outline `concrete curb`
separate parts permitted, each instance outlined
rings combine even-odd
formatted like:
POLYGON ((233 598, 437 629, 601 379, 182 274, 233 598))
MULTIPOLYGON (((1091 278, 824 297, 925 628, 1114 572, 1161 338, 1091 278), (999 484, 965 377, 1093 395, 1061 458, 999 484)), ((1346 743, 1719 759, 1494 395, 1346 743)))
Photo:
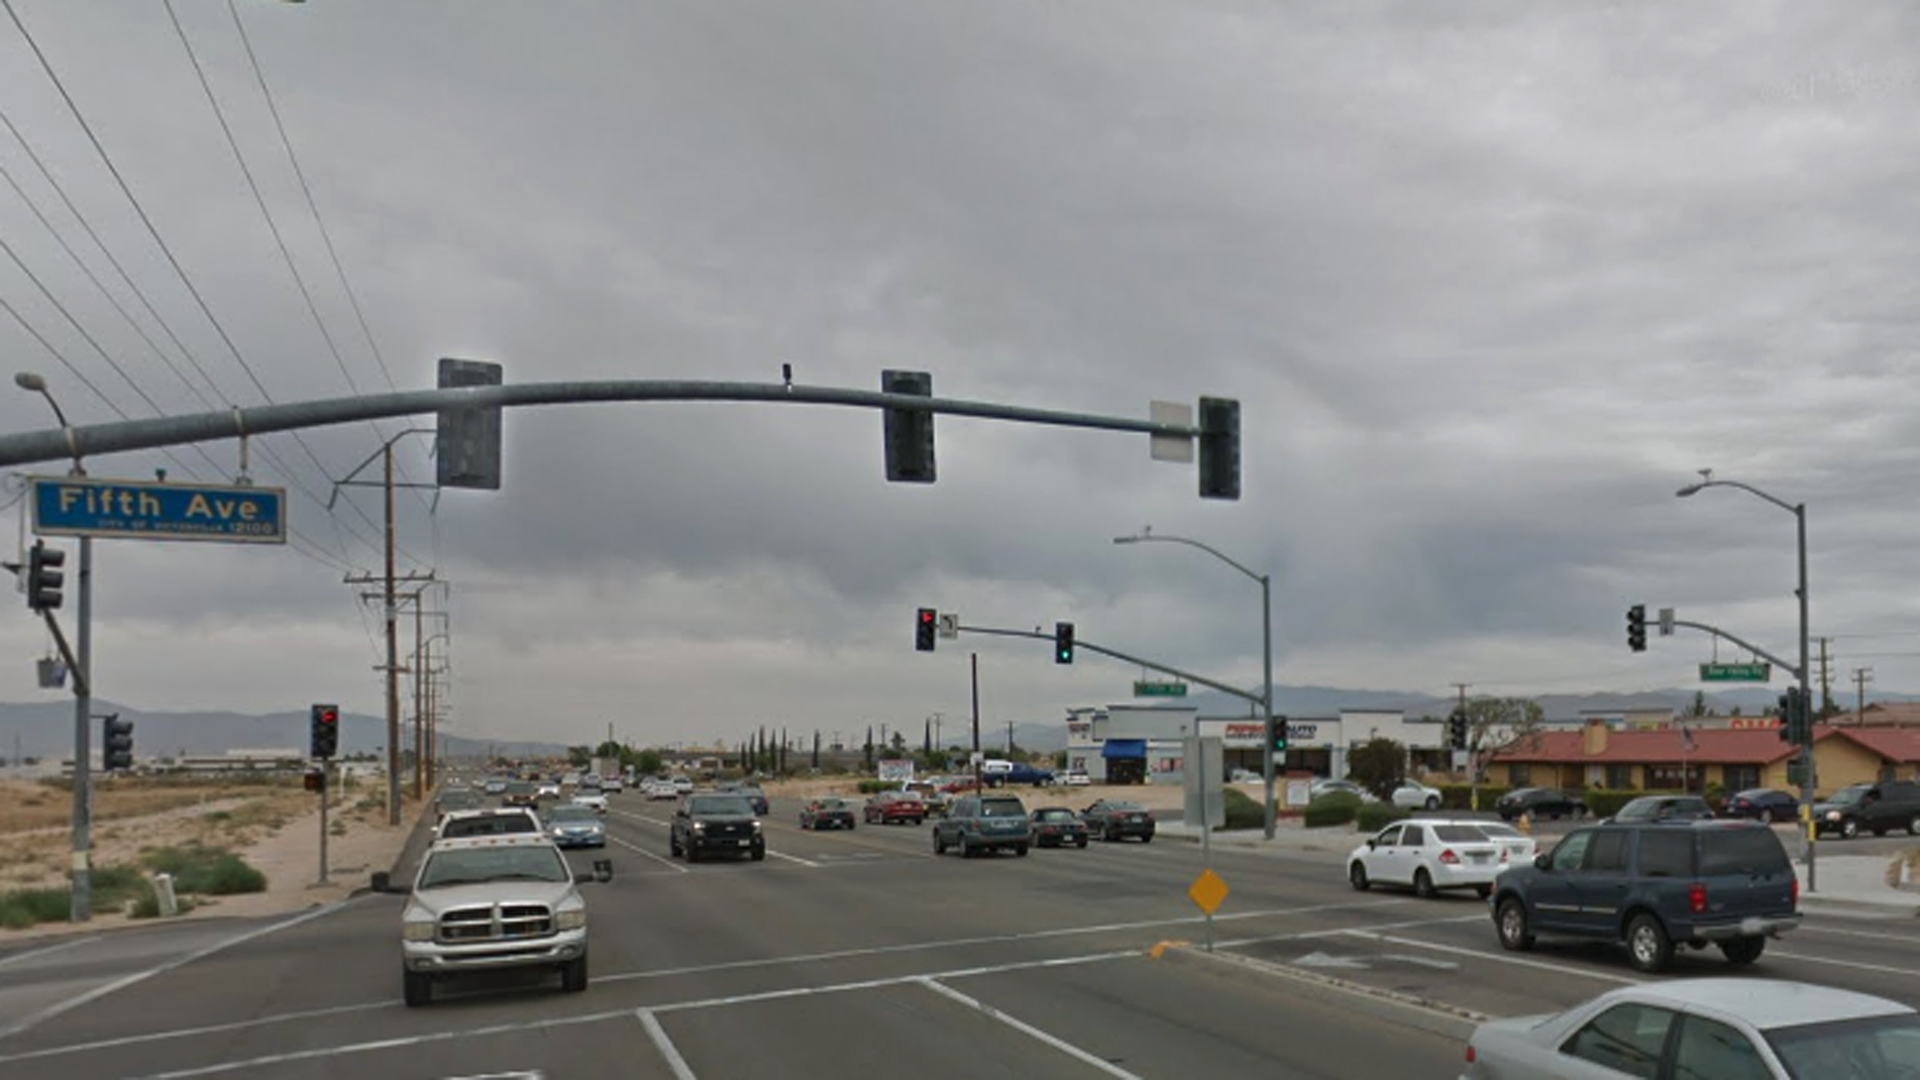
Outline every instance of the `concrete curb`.
MULTIPOLYGON (((430 804, 416 819, 414 825, 388 873, 391 882, 411 883, 411 868, 415 866, 431 842, 432 832, 429 820, 433 815, 430 804)), ((350 891, 347 900, 374 893, 370 876, 367 883, 350 891)))
POLYGON ((1387 990, 1227 952, 1206 950, 1186 944, 1169 944, 1155 949, 1150 955, 1180 964, 1202 967, 1269 986, 1276 980, 1288 983, 1294 992, 1319 1000, 1349 1007, 1376 1018, 1410 1026, 1434 1034, 1467 1042, 1478 1025, 1495 1018, 1391 990, 1387 990))
POLYGON ((1920 898, 1916 898, 1912 903, 1891 903, 1814 895, 1809 895, 1803 892, 1799 900, 1800 910, 1853 918, 1878 918, 1882 919, 1907 917, 1920 918, 1920 898))

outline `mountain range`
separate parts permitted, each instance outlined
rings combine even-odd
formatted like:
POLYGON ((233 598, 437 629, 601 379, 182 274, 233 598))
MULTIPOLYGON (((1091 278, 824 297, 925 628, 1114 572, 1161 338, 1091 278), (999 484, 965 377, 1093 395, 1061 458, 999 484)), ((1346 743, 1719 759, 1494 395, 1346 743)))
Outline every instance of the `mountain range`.
MULTIPOLYGON (((145 712, 128 705, 94 699, 93 715, 115 713, 134 722, 135 754, 139 757, 216 755, 242 749, 305 751, 310 720, 306 710, 260 714, 225 712, 145 712)), ((1344 710, 1379 709, 1403 711, 1409 716, 1443 717, 1453 708, 1454 699, 1426 693, 1275 684, 1275 713, 1298 718, 1329 717, 1344 710)), ((74 706, 67 700, 0 704, 0 757, 11 763, 23 757, 63 759, 72 755, 74 706)), ((1691 709, 1696 698, 1693 689, 1666 689, 1632 693, 1559 694, 1535 696, 1549 720, 1577 718, 1583 711, 1640 708, 1691 709)), ((498 754, 511 757, 563 755, 565 744, 535 740, 478 739, 446 732, 441 735, 447 756, 498 754)), ((384 752, 385 717, 342 712, 340 755, 384 752)), ((1773 709, 1781 690, 1776 686, 1705 692, 1706 707, 1718 713, 1763 714, 1773 709)), ((1140 699, 1133 704, 1177 704, 1193 707, 1201 717, 1256 715, 1257 709, 1242 699, 1210 690, 1183 698, 1140 699)), ((1061 719, 1017 721, 1012 735, 1019 746, 1040 752, 1064 749, 1067 732, 1061 719)), ((982 744, 989 753, 1002 744, 1005 720, 982 723, 982 744)), ((1914 701, 1918 695, 1874 691, 1868 701, 1914 701)), ((948 726, 949 742, 963 745, 970 736, 948 726)), ((411 746, 411 725, 403 725, 403 746, 411 746)), ((98 748, 99 720, 90 728, 93 745, 98 748)))

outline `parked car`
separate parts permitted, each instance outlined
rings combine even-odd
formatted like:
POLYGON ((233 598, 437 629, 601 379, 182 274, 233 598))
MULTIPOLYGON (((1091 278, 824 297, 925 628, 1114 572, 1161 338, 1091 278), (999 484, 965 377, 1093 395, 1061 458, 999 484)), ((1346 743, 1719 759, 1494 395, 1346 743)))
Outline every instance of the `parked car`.
POLYGON ((1503 820, 1511 821, 1523 816, 1533 819, 1546 818, 1578 818, 1586 816, 1587 808, 1582 798, 1559 789, 1527 787, 1515 789, 1496 799, 1495 810, 1503 820))
POLYGON ((1088 846, 1089 831, 1084 821, 1070 809, 1062 807, 1049 807, 1033 810, 1030 816, 1030 824, 1035 843, 1041 847, 1072 845, 1083 849, 1088 846))
POLYGON ((1003 767, 983 770, 983 780, 991 787, 1025 784, 1040 787, 1051 785, 1055 782, 1055 775, 1052 770, 1022 762, 987 762, 986 765, 999 765, 1003 767))
POLYGON ((1724 814, 1729 817, 1753 818, 1764 823, 1795 820, 1799 815, 1801 803, 1798 797, 1786 791, 1768 788, 1757 788, 1739 792, 1726 799, 1724 814))
POLYGON ((1229 783, 1240 784, 1255 784, 1264 783, 1264 777, 1262 773, 1244 768, 1237 768, 1232 770, 1229 779, 1229 783))
POLYGON ((1477 820, 1473 822, 1487 838, 1501 844, 1508 865, 1519 865, 1531 862, 1538 854, 1538 842, 1530 835, 1523 833, 1514 826, 1504 823, 1477 820))
POLYGON ((1920 1014, 1905 1004, 1856 992, 1791 981, 1721 978, 1705 978, 1644 983, 1612 990, 1561 1013, 1507 1018, 1480 1024, 1469 1039, 1461 1080, 1514 1080, 1537 1077, 1691 1077, 1733 1080, 1869 1080, 1920 1074, 1920 1014))
POLYGON ((1070 770, 1061 775, 1061 783, 1067 786, 1091 786, 1091 776, 1084 770, 1070 770))
POLYGON ((605 825, 599 814, 589 807, 568 804, 552 807, 547 816, 547 831, 555 845, 562 848, 581 847, 606 847, 605 825))
POLYGON ((803 830, 842 829, 853 830, 857 824, 851 802, 843 798, 825 797, 812 800, 803 805, 798 814, 798 824, 803 830))
POLYGON ((1443 796, 1438 789, 1407 779, 1391 793, 1391 803, 1396 806, 1419 809, 1436 810, 1440 808, 1443 796))
POLYGON ((1626 803, 1617 814, 1603 823, 1637 823, 1701 820, 1712 819, 1716 817, 1711 807, 1704 799, 1696 796, 1672 795, 1641 796, 1626 803))
POLYGON ((947 816, 933 823, 933 847, 936 855, 943 854, 950 848, 956 848, 963 857, 971 857, 977 853, 1011 849, 1016 855, 1026 856, 1032 839, 1030 824, 1024 804, 1017 796, 1004 794, 965 795, 951 803, 947 816))
POLYGON ((749 798, 741 793, 696 793, 685 798, 676 810, 670 829, 670 855, 695 862, 708 853, 746 854, 754 861, 764 861, 766 849, 762 825, 749 798))
POLYGON ((903 791, 884 791, 874 795, 866 802, 863 813, 866 823, 890 824, 902 822, 916 826, 922 824, 928 815, 926 804, 917 794, 903 791))
POLYGON ((1530 950, 1537 934, 1555 934, 1626 942, 1632 966, 1649 974, 1667 967, 1676 945, 1719 945, 1729 963, 1750 964, 1761 955, 1768 939, 1799 927, 1799 883, 1783 845, 1770 828, 1751 821, 1695 820, 1606 824, 1575 830, 1533 863, 1510 868, 1498 877, 1491 907, 1498 939, 1507 950, 1530 950))
POLYGON ((1471 888, 1484 898, 1491 894, 1495 878, 1507 864, 1503 845, 1485 835, 1483 822, 1422 820, 1393 823, 1355 849, 1348 857, 1348 878, 1355 890, 1365 890, 1378 883, 1410 887, 1420 898, 1432 898, 1439 890, 1471 888))
POLYGON ((1080 813, 1091 835, 1096 835, 1106 841, 1115 841, 1125 837, 1137 837, 1144 843, 1151 843, 1156 831, 1156 820, 1150 811, 1136 802, 1127 800, 1103 799, 1096 801, 1080 813))
POLYGON ((1902 781, 1877 784, 1860 784, 1841 790, 1813 808, 1815 826, 1818 831, 1835 833, 1850 840, 1864 829, 1872 831, 1875 836, 1882 836, 1891 829, 1900 828, 1911 834, 1920 834, 1920 783, 1902 781))
POLYGON ((1350 780, 1333 778, 1316 778, 1309 785, 1309 797, 1310 801, 1332 793, 1348 793, 1359 797, 1363 803, 1379 802, 1377 797, 1360 785, 1350 780))

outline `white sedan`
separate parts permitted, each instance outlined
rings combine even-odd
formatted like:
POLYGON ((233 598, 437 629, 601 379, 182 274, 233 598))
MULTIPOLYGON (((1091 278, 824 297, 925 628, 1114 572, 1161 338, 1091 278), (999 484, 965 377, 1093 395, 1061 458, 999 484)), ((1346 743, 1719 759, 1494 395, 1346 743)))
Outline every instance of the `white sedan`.
POLYGON ((1483 822, 1420 819, 1393 823, 1355 849, 1348 858, 1349 880, 1355 890, 1365 890, 1375 883, 1408 886, 1421 898, 1432 898, 1439 890, 1471 888, 1482 898, 1490 896, 1495 876, 1510 865, 1503 845, 1485 835, 1483 822))
POLYGON ((1440 808, 1443 797, 1438 789, 1410 780, 1406 780, 1392 792, 1391 801, 1396 806, 1418 809, 1435 810, 1440 808))
POLYGON ((1555 1015, 1514 1017, 1480 1024, 1468 1043, 1462 1080, 1514 1080, 1546 1076, 1579 1077, 1682 1076, 1766 1080, 1910 1077, 1920 1073, 1920 1014, 1905 1004, 1856 992, 1785 980, 1742 978, 1696 978, 1637 985, 1614 990, 1555 1015))
POLYGON ((1067 786, 1089 786, 1091 782, 1090 775, 1084 771, 1069 771, 1062 775, 1061 783, 1067 786))
POLYGON ((605 795, 591 792, 576 793, 571 800, 573 805, 588 807, 603 815, 608 811, 608 802, 605 795))

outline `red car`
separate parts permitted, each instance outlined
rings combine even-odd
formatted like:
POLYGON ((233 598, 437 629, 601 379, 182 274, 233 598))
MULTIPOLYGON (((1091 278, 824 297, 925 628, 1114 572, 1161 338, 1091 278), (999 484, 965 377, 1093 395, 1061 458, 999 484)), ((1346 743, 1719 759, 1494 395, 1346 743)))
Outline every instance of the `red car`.
POLYGON ((916 794, 897 791, 876 793, 865 805, 864 818, 867 823, 889 824, 903 822, 918 826, 927 818, 927 806, 916 794))

